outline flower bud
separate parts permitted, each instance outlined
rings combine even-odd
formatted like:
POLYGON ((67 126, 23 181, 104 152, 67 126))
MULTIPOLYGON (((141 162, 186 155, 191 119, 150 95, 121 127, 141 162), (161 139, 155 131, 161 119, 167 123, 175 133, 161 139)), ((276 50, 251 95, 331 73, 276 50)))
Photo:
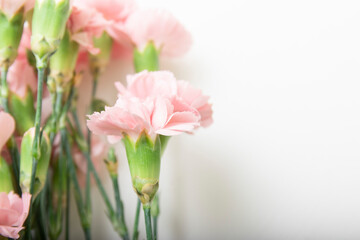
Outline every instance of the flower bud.
POLYGON ((0 156, 0 192, 4 192, 8 193, 12 191, 13 191, 13 184, 12 180, 13 180, 10 167, 9 166, 3 157, 0 156))
POLYGON ((98 74, 104 71, 110 60, 113 41, 111 37, 105 32, 98 38, 93 38, 94 47, 100 49, 100 53, 96 54, 97 55, 90 54, 90 68, 92 73, 94 74, 98 74))
POLYGON ((154 198, 151 204, 151 216, 154 217, 158 217, 160 213, 159 200, 159 198, 158 193, 154 198))
POLYGON ((55 52, 60 44, 62 38, 65 30, 66 24, 70 14, 70 0, 36 0, 32 21, 32 25, 31 48, 35 55, 41 59, 46 56, 48 56, 55 52))
POLYGON ((159 185, 160 168, 161 158, 161 147, 160 138, 157 136, 154 141, 145 133, 142 133, 135 143, 129 136, 125 136, 123 139, 125 145, 126 151, 127 156, 131 174, 133 187, 139 198, 144 205, 149 206, 158 189, 159 185))
POLYGON ((7 70, 15 60, 17 56, 18 49, 20 42, 23 30, 24 20, 24 9, 23 7, 16 13, 10 17, 8 16, 0 10, 0 63, 0 67, 5 67, 7 70))
POLYGON ((24 99, 22 98, 13 93, 10 94, 9 99, 9 105, 10 111, 15 120, 16 124, 16 130, 19 135, 23 135, 29 129, 34 126, 35 112, 33 95, 30 89, 28 89, 24 99))
POLYGON ((56 86, 59 86, 65 89, 67 82, 68 84, 73 77, 77 59, 78 55, 79 46, 76 42, 71 40, 69 31, 65 31, 64 37, 62 39, 58 49, 56 53, 51 57, 50 62, 50 68, 49 81, 54 82, 56 86))
MULTIPOLYGON (((33 162, 32 151, 33 143, 35 136, 35 128, 30 128, 24 135, 21 145, 20 173, 20 185, 23 192, 30 192, 30 188, 32 172, 33 162)), ((37 164, 34 187, 34 196, 36 196, 42 189, 45 183, 49 164, 51 152, 51 146, 49 138, 45 132, 43 132, 41 142, 40 153, 40 157, 37 164)))
POLYGON ((115 150, 112 148, 111 148, 108 153, 108 160, 105 161, 107 169, 110 175, 110 177, 115 178, 118 176, 118 163, 117 159, 115 155, 115 150))
POLYGON ((152 42, 149 42, 143 51, 141 52, 137 49, 134 50, 134 62, 135 70, 136 72, 140 72, 144 70, 153 71, 157 71, 159 68, 159 53, 155 46, 152 42))

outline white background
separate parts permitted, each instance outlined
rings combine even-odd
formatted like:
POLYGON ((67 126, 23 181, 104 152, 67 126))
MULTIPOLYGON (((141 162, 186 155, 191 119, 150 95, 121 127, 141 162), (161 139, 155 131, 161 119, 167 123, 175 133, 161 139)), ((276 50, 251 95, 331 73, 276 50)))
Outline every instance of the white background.
MULTIPOLYGON (((138 0, 139 5, 169 9, 193 34, 194 44, 190 52, 183 58, 163 61, 162 68, 173 71, 178 79, 186 79, 212 97, 215 123, 208 129, 201 129, 194 136, 184 135, 172 139, 163 160, 160 187, 161 215, 159 225, 159 239, 186 239, 301 240, 351 240, 360 238, 360 2, 341 0, 251 0, 198 1, 194 0, 138 0)), ((119 145, 121 187, 128 225, 131 233, 135 210, 136 197, 132 190, 127 162, 121 145, 119 145)), ((131 72, 130 63, 119 61, 112 63, 102 79, 100 94, 111 104, 115 102, 116 92, 111 83, 116 80, 124 81, 125 74, 131 72)), ((93 239, 117 239, 105 215, 102 201, 94 189, 93 239)), ((83 238, 83 234, 78 226, 77 213, 73 206, 73 237, 83 238)), ((144 222, 141 215, 141 239, 145 236, 144 222)), ((111 183, 106 180, 107 187, 111 193, 111 183)), ((89 88, 85 81, 83 90, 89 88)))

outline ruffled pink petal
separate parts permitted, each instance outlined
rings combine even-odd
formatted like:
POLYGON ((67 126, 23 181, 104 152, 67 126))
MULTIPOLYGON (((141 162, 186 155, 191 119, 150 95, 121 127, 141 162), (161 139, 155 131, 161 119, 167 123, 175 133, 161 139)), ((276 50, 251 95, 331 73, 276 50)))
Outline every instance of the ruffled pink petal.
POLYGON ((176 57, 183 55, 190 49, 192 42, 191 36, 187 30, 180 24, 174 16, 167 12, 162 10, 144 9, 139 9, 132 13, 126 22, 125 27, 127 33, 131 38, 133 42, 141 51, 151 40, 160 51, 161 49, 161 56, 176 57))
POLYGON ((146 98, 165 97, 170 98, 176 95, 177 91, 177 86, 176 79, 172 73, 168 71, 149 72, 145 70, 137 74, 127 76, 127 81, 128 85, 127 87, 128 93, 135 97, 145 100, 146 98))
POLYGON ((15 129, 15 122, 13 118, 10 114, 4 112, 0 112, 0 124, 1 128, 0 139, 0 149, 2 149, 2 148, 11 136, 13 133, 15 129))
POLYGON ((192 132, 195 128, 199 126, 199 117, 195 114, 192 112, 175 112, 169 119, 167 123, 163 128, 156 131, 157 134, 159 134, 167 136, 172 136, 180 134, 184 132, 192 132))
POLYGON ((192 107, 196 109, 199 113, 201 117, 200 123, 201 122, 201 127, 206 127, 212 124, 213 121, 212 116, 213 113, 211 104, 209 104, 209 97, 202 94, 202 91, 193 87, 188 83, 184 81, 178 81, 177 86, 178 84, 178 91, 177 95, 180 100, 192 107))
POLYGON ((19 232, 23 229, 23 225, 28 215, 31 199, 31 195, 28 193, 23 193, 22 198, 12 192, 8 194, 4 193, 0 193, 0 235, 7 237, 16 239, 19 238, 19 232))

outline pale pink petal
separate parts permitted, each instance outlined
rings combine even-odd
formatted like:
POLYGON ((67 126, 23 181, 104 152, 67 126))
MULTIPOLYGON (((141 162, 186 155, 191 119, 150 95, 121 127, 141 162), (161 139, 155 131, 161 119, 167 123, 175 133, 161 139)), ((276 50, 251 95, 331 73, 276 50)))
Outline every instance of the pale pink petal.
POLYGON ((128 75, 127 78, 128 88, 127 86, 128 92, 133 96, 145 100, 146 98, 165 97, 170 98, 176 96, 177 90, 177 86, 176 79, 172 73, 168 71, 159 71, 153 72, 143 71, 133 75, 128 75))
POLYGON ((19 238, 19 232, 23 229, 23 225, 28 215, 31 199, 31 195, 28 193, 23 193, 22 198, 12 192, 8 194, 4 193, 0 193, 0 235, 6 237, 15 239, 19 238))
POLYGON ((164 128, 158 130, 155 132, 162 135, 171 136, 180 134, 183 132, 192 132, 195 128, 199 126, 199 117, 195 114, 192 112, 175 112, 169 119, 167 123, 164 127, 164 128))
POLYGON ((4 112, 0 112, 0 124, 1 128, 0 137, 0 149, 2 149, 2 148, 9 139, 13 133, 15 129, 15 122, 13 118, 10 114, 4 112))
POLYGON ((25 98, 28 89, 29 89, 34 93, 36 92, 37 88, 37 79, 34 70, 28 63, 26 59, 21 58, 17 58, 10 68, 9 69, 7 80, 9 84, 9 87, 10 91, 22 98, 25 98))
POLYGON ((207 101, 209 101, 209 97, 202 94, 202 91, 194 88, 195 87, 190 86, 190 84, 184 81, 178 81, 178 91, 177 95, 179 100, 182 101, 192 107, 196 109, 199 113, 201 117, 201 118, 200 122, 202 127, 206 127, 212 124, 213 121, 212 116, 213 111, 212 110, 212 105, 207 101))
POLYGON ((28 215, 31 202, 31 194, 25 192, 25 193, 22 194, 22 208, 21 214, 16 224, 14 225, 22 226, 27 218, 28 215))
POLYGON ((27 0, 0 0, 0 11, 4 12, 9 18, 10 18, 20 10, 20 8, 24 6, 26 1, 27 0))
POLYGON ((125 27, 127 33, 131 38, 136 47, 142 51, 151 40, 161 52, 161 56, 176 57, 183 55, 189 50, 192 43, 191 35, 189 33, 178 21, 173 15, 165 11, 156 9, 157 10, 149 9, 138 9, 131 14, 126 22, 125 27))
POLYGON ((19 227, 5 226, 1 226, 0 224, 0 235, 1 235, 8 238, 17 239, 20 237, 19 234, 19 232, 25 227, 19 227))

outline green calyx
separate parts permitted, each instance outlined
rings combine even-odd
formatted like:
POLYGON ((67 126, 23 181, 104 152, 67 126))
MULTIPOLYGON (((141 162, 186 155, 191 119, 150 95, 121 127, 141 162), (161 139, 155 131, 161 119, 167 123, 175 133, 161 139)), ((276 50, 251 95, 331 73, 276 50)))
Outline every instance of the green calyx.
MULTIPOLYGON (((30 187, 33 163, 32 153, 32 149, 33 143, 35 136, 35 130, 36 129, 32 128, 27 131, 24 135, 21 145, 20 173, 20 185, 23 192, 30 192, 30 187)), ((49 138, 45 132, 43 132, 41 144, 40 149, 40 157, 37 163, 36 173, 35 177, 35 181, 34 196, 35 196, 41 191, 44 186, 46 179, 50 158, 51 152, 51 146, 49 138)))
POLYGON ((104 71, 110 60, 113 43, 113 40, 105 31, 101 36, 97 38, 93 38, 94 47, 98 48, 101 52, 95 55, 91 54, 90 55, 90 68, 92 73, 95 74, 99 74, 104 71))
POLYGON ((158 189, 159 185, 160 168, 161 158, 161 147, 160 138, 157 136, 154 141, 145 133, 142 133, 139 137, 135 143, 129 136, 125 136, 123 139, 125 146, 132 179, 133 187, 139 198, 144 205, 148 205, 150 204, 158 189))
POLYGON ((9 68, 16 58, 18 49, 23 31, 24 19, 23 9, 9 19, 7 15, 0 11, 0 67, 9 68))
POLYGON ((3 157, 0 156, 0 192, 4 192, 8 193, 11 191, 13 191, 13 179, 10 167, 9 166, 3 157))
POLYGON ((19 135, 23 135, 29 129, 34 126, 35 113, 34 102, 34 98, 32 93, 30 89, 28 89, 26 94, 24 98, 22 98, 13 93, 10 93, 9 100, 9 105, 10 111, 15 120, 16 124, 16 130, 19 135))
POLYGON ((61 41, 58 49, 55 54, 51 56, 50 63, 50 67, 49 82, 54 84, 55 86, 59 86, 62 88, 66 88, 66 84, 70 82, 73 77, 79 50, 79 44, 71 39, 69 31, 65 31, 65 33, 61 41))
POLYGON ((105 110, 105 106, 108 106, 108 104, 104 101, 100 99, 94 99, 92 102, 92 110, 95 112, 100 112, 105 110))
POLYGON ((65 31, 66 23, 70 14, 70 0, 64 0, 60 1, 56 0, 37 0, 35 4, 33 17, 32 20, 32 25, 31 48, 35 55, 42 59, 43 58, 50 55, 56 51, 60 43, 65 31))
POLYGON ((154 44, 150 41, 142 52, 141 52, 136 48, 133 53, 134 57, 134 64, 135 70, 136 72, 140 72, 144 70, 153 71, 157 71, 159 68, 159 52, 156 48, 154 44))

